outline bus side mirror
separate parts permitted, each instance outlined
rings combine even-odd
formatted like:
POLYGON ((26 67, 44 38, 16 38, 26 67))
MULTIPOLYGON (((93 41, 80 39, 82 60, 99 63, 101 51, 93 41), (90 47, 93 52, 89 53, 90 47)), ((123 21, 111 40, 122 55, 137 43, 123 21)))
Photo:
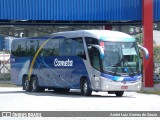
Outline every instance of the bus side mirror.
POLYGON ((140 45, 137 46, 145 53, 145 58, 148 59, 149 59, 149 54, 148 50, 144 47, 140 45))
POLYGON ((91 45, 91 46, 96 48, 97 50, 98 48, 98 52, 99 50, 101 60, 105 59, 104 58, 104 50, 101 46, 97 45, 91 45))

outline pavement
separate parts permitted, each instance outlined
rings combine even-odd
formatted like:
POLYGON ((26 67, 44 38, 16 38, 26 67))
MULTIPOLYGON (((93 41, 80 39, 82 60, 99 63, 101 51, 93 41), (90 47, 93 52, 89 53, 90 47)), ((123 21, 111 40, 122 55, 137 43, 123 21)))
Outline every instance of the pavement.
MULTIPOLYGON (((29 92, 23 91, 21 87, 0 87, 0 111, 160 111, 160 105, 159 103, 160 99, 160 95, 149 94, 145 94, 134 92, 125 92, 123 97, 117 97, 114 95, 108 94, 105 92, 93 92, 92 96, 88 97, 84 96, 81 95, 79 90, 72 90, 68 94, 58 93, 54 93, 56 92, 46 90, 45 92, 36 93, 34 92, 29 92)), ((117 120, 121 119, 126 120, 130 119, 133 120, 149 120, 159 120, 159 118, 155 117, 146 117, 148 118, 142 117, 120 117, 122 118, 116 117, 102 117, 98 118, 92 117, 79 117, 75 118, 67 117, 55 117, 51 118, 35 118, 33 119, 35 120, 47 119, 48 120, 52 119, 69 120, 73 119, 76 120, 95 120, 100 119, 104 120, 108 119, 113 120, 117 120)), ((3 120, 9 120, 12 118, 3 118, 3 120)), ((23 120, 27 120, 32 118, 23 118, 23 120)), ((15 118, 15 117, 11 119, 16 119, 21 120, 21 118, 15 118)), ((0 120, 2 119, 0 116, 0 120)))
POLYGON ((88 97, 84 96, 81 95, 79 90, 72 90, 67 94, 60 93, 56 93, 52 91, 48 91, 37 93, 33 92, 29 92, 23 91, 21 87, 0 87, 0 111, 9 111, 7 110, 19 111, 23 110, 30 111, 41 111, 65 111, 69 110, 74 111, 115 111, 119 110, 122 111, 159 111, 160 109, 160 105, 159 103, 160 99, 160 95, 149 94, 145 94, 134 92, 125 92, 123 97, 117 97, 113 94, 108 94, 105 92, 93 92, 92 96, 88 97))

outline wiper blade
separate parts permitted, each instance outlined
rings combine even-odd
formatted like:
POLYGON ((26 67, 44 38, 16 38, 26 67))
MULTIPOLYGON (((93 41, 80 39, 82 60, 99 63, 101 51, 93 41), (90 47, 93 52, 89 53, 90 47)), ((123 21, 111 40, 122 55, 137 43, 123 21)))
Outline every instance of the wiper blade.
POLYGON ((119 59, 115 65, 112 66, 117 68, 115 68, 114 76, 115 74, 116 76, 117 72, 118 66, 120 66, 123 72, 123 69, 121 65, 122 60, 123 62, 123 58, 124 57, 120 58, 119 59))
POLYGON ((119 59, 115 65, 112 66, 115 67, 122 65, 121 64, 122 60, 119 59))
POLYGON ((134 76, 135 74, 131 67, 128 63, 128 62, 124 57, 124 63, 127 63, 127 65, 131 71, 132 73, 129 74, 129 76, 134 76))
POLYGON ((128 63, 129 62, 125 59, 124 55, 122 58, 117 61, 117 63, 112 67, 116 67, 115 70, 114 75, 118 74, 117 73, 118 66, 120 66, 123 72, 126 71, 122 68, 121 64, 123 61, 123 67, 125 63, 126 63, 131 72, 129 75, 130 76, 134 76, 135 74, 131 67, 128 63))

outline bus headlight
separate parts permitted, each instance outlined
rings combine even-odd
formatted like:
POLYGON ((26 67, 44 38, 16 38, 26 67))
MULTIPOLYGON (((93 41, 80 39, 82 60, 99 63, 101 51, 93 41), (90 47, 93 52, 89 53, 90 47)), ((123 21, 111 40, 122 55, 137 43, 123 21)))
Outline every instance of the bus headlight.
POLYGON ((113 80, 106 78, 107 80, 107 82, 113 82, 113 80))
POLYGON ((136 81, 138 82, 142 80, 141 76, 139 79, 138 77, 136 81))

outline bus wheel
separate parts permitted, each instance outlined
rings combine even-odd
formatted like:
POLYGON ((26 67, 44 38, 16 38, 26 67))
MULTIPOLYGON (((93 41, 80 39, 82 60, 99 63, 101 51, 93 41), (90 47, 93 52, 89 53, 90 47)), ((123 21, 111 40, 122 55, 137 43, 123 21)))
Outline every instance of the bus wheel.
POLYGON ((30 82, 27 78, 27 77, 24 78, 24 82, 23 86, 24 90, 28 91, 29 93, 31 90, 31 86, 30 82))
POLYGON ((86 79, 85 80, 81 82, 81 93, 85 96, 90 96, 92 92, 92 91, 89 86, 89 84, 86 79))
POLYGON ((46 89, 42 88, 41 88, 38 86, 37 79, 34 75, 34 77, 32 77, 31 82, 32 91, 35 92, 42 92, 46 89))
POLYGON ((122 97, 124 93, 124 91, 115 91, 115 95, 118 97, 122 97))

